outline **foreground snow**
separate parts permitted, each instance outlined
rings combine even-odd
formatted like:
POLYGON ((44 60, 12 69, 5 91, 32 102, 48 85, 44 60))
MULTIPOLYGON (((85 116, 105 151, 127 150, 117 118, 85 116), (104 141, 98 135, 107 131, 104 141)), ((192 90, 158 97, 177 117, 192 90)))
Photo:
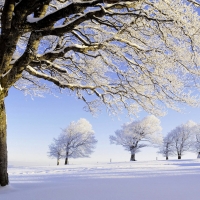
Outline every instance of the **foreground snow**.
POLYGON ((61 166, 18 167, 11 166, 9 169, 10 181, 10 185, 5 187, 0 187, 0 199, 5 200, 80 200, 131 200, 135 199, 146 200, 200 200, 200 192, 199 188, 200 184, 200 160, 178 160, 176 161, 156 161, 113 163, 90 165, 77 165, 61 166))

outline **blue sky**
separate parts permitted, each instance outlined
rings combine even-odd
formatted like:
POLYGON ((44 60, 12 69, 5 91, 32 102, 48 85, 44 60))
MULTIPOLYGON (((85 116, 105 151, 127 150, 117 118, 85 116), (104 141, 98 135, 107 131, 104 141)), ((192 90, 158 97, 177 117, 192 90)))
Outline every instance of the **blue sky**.
MULTIPOLYGON (((104 111, 100 112, 97 117, 93 117, 90 113, 83 111, 84 104, 83 102, 65 94, 56 97, 48 95, 44 98, 35 97, 33 101, 30 96, 26 96, 21 92, 15 89, 11 89, 7 98, 6 99, 7 121, 8 127, 8 159, 10 165, 55 165, 57 160, 48 158, 47 154, 48 150, 48 146, 52 141, 52 139, 60 134, 62 128, 66 128, 71 121, 76 121, 81 118, 87 119, 92 125, 98 142, 95 151, 90 158, 76 159, 70 159, 70 164, 86 163, 109 162, 112 158, 112 162, 129 161, 130 157, 130 153, 126 151, 120 146, 110 145, 109 139, 109 135, 114 134, 115 130, 119 129, 122 124, 130 120, 129 118, 123 115, 120 115, 120 120, 116 117, 111 117, 104 111)), ((200 108, 195 108, 187 107, 183 113, 178 113, 169 109, 168 114, 164 117, 160 118, 163 129, 163 135, 177 126, 190 120, 200 123, 200 108)), ((155 160, 157 156, 159 159, 164 159, 162 156, 156 153, 158 149, 148 147, 143 149, 142 151, 136 155, 136 160, 155 160)), ((182 158, 189 159, 187 158, 195 159, 196 155, 192 153, 188 153, 182 158)), ((147 115, 145 112, 141 112, 138 118, 142 118, 147 115)), ((61 164, 65 163, 61 160, 61 164)))

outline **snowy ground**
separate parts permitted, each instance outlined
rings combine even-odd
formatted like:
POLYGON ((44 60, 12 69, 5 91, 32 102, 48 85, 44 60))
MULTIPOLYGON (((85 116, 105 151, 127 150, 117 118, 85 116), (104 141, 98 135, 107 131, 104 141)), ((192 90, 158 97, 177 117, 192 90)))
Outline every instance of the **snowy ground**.
POLYGON ((17 167, 13 166, 9 167, 10 185, 5 187, 0 187, 0 200, 200 200, 200 160, 174 160, 172 161, 153 161, 114 163, 87 165, 74 165, 53 167, 51 166, 17 167))

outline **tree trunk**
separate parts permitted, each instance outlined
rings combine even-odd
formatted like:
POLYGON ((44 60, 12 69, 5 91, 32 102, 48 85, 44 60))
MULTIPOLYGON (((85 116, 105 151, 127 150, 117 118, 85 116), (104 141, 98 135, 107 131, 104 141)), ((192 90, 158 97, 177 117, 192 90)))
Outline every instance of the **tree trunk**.
POLYGON ((178 155, 178 159, 181 159, 181 155, 178 155))
POLYGON ((66 149, 66 156, 65 161, 65 165, 66 165, 70 164, 68 162, 68 157, 69 153, 68 150, 68 146, 66 149))
POLYGON ((199 151, 197 158, 199 159, 200 157, 200 153, 199 151))
POLYGON ((59 159, 57 159, 57 165, 59 165, 59 159))
POLYGON ((68 165, 68 157, 66 157, 65 160, 65 165, 68 165))
POLYGON ((166 160, 168 160, 168 156, 166 156, 166 160))
POLYGON ((8 185, 8 181, 7 164, 7 131, 6 118, 5 105, 3 100, 0 100, 0 185, 3 186, 8 185))
POLYGON ((131 161, 136 161, 135 158, 135 154, 131 154, 130 162, 131 161))

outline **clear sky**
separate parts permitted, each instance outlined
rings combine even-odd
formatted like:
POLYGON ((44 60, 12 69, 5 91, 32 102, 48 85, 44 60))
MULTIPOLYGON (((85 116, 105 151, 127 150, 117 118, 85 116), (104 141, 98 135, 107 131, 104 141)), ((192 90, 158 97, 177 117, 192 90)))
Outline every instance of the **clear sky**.
MULTIPOLYGON (((95 132, 96 138, 98 141, 95 151, 90 158, 74 159, 69 160, 70 164, 86 163, 109 162, 112 158, 112 162, 129 161, 130 157, 130 153, 124 150, 121 146, 111 145, 109 141, 109 135, 114 134, 115 130, 120 129, 122 124, 131 120, 123 115, 119 115, 120 119, 114 117, 110 117, 105 111, 99 112, 97 117, 93 117, 90 113, 83 111, 84 104, 82 101, 78 100, 72 96, 68 96, 64 94, 57 98, 53 96, 48 95, 44 98, 35 97, 33 101, 30 96, 26 96, 21 92, 12 88, 6 100, 7 121, 8 129, 8 155, 9 165, 56 165, 56 159, 51 159, 47 157, 48 146, 52 141, 52 139, 60 134, 62 128, 67 127, 71 121, 76 121, 82 118, 87 119, 92 125, 95 132)), ((163 135, 165 135, 179 124, 184 123, 190 120, 200 123, 200 108, 195 108, 187 107, 183 113, 178 113, 169 109, 168 114, 164 117, 160 118, 163 131, 163 135)), ((156 153, 158 149, 149 147, 144 149, 136 155, 136 160, 155 160, 156 158, 160 159, 164 159, 161 155, 156 153)), ((193 153, 188 153, 182 158, 189 159, 187 158, 195 159, 196 155, 193 153)), ((139 120, 147 115, 144 111, 139 114, 139 120)), ((64 160, 60 162, 63 164, 64 160)))

